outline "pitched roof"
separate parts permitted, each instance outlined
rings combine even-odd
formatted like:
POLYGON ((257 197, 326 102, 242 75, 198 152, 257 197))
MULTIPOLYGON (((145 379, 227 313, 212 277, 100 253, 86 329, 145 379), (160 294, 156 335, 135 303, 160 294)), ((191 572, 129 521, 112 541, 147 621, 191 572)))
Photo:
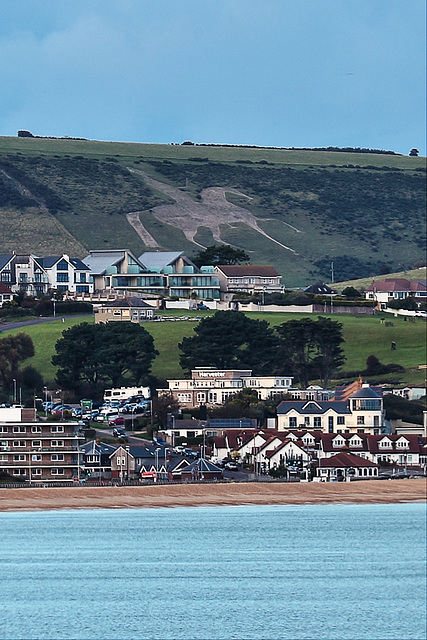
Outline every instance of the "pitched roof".
POLYGON ((3 269, 6 264, 13 258, 13 254, 0 254, 0 269, 3 269))
POLYGON ((277 406, 277 414, 286 414, 295 409, 300 415, 312 415, 314 414, 321 415, 325 414, 329 409, 339 414, 349 414, 351 413, 347 402, 327 401, 317 401, 310 400, 306 401, 283 401, 277 406))
POLYGON ((195 471, 194 472, 198 471, 200 473, 211 472, 217 473, 222 475, 222 469, 216 465, 204 458, 199 458, 201 459, 196 460, 190 464, 186 467, 181 470, 186 473, 195 471))
POLYGON ((135 308, 154 309, 154 307, 148 304, 140 298, 136 297, 124 297, 126 298, 121 298, 107 302, 102 305, 103 308, 111 308, 109 307, 118 308, 135 308))
POLYGON ((367 287, 366 291, 387 292, 419 292, 427 291, 427 289, 425 281, 419 280, 412 281, 402 278, 397 279, 387 279, 377 282, 373 282, 367 287))
MULTIPOLYGON (((145 252, 139 256, 138 260, 144 264, 148 269, 152 268, 157 269, 161 269, 175 262, 179 258, 184 256, 184 251, 167 252, 163 252, 159 251, 157 252, 145 252)), ((191 262, 188 258, 187 261, 191 262)))
POLYGON ((320 281, 310 286, 303 290, 307 293, 318 294, 329 294, 333 293, 332 289, 327 285, 320 281))
MULTIPOLYGON (((89 268, 94 275, 101 275, 105 273, 106 269, 119 263, 124 259, 126 253, 127 253, 138 262, 140 262, 129 249, 119 249, 115 250, 92 250, 89 255, 84 258, 83 261, 89 268)), ((143 267, 145 266, 141 263, 140 263, 143 267)))
POLYGON ((258 265, 217 265, 217 269, 221 270, 227 277, 259 276, 262 277, 279 277, 282 275, 277 272, 274 268, 270 266, 258 265))
POLYGON ((344 452, 340 452, 334 456, 327 458, 319 458, 319 464, 321 468, 330 467, 336 468, 339 467, 377 467, 377 464, 359 456, 350 453, 344 452))
POLYGON ((1 282, 0 283, 0 294, 7 294, 11 295, 12 293, 11 289, 5 284, 1 282))

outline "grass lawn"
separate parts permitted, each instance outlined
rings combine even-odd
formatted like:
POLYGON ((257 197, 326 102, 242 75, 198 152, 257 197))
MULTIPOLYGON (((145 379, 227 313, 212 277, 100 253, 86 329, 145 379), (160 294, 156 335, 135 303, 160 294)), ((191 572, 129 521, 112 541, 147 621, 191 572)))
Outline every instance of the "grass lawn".
MULTIPOLYGON (((387 316, 386 321, 394 323, 390 328, 381 323, 379 316, 371 317, 362 317, 334 314, 331 318, 343 323, 344 347, 346 362, 343 367, 343 371, 364 370, 367 356, 374 354, 383 364, 396 363, 406 368, 405 374, 392 374, 392 380, 399 380, 405 384, 423 384, 425 379, 425 371, 419 370, 418 365, 426 364, 426 323, 418 318, 414 323, 387 316), (397 344, 396 352, 391 350, 391 341, 397 344)), ((184 321, 147 323, 143 326, 153 335, 156 347, 160 353, 153 363, 153 374, 160 378, 175 378, 182 377, 183 373, 179 365, 179 355, 178 344, 184 336, 192 335, 196 322, 184 321)), ((50 361, 54 351, 55 342, 61 337, 62 331, 81 322, 82 318, 65 318, 64 324, 60 319, 48 323, 26 327, 20 329, 32 337, 36 353, 34 357, 24 363, 34 365, 42 374, 46 382, 54 381, 55 370, 50 361)), ((299 319, 306 316, 315 319, 311 314, 286 314, 265 312, 247 314, 252 318, 265 320, 273 327, 292 319, 299 319)), ((206 317, 210 312, 191 312, 183 311, 168 311, 163 314, 170 317, 195 316, 206 317)), ((93 322, 89 317, 83 320, 93 322)))

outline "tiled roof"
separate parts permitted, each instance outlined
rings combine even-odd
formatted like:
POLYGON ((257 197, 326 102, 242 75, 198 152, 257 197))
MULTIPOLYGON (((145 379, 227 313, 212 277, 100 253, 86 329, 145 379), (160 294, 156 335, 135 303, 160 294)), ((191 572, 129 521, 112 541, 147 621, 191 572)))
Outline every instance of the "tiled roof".
POLYGON ((356 455, 349 453, 344 452, 340 452, 334 456, 327 458, 321 458, 319 461, 320 468, 331 467, 335 468, 340 467, 378 467, 375 463, 356 455))
POLYGON ((261 277, 275 277, 282 276, 274 268, 270 266, 258 265, 218 265, 217 268, 228 277, 260 276, 261 277))
POLYGON ((5 265, 12 259, 13 255, 11 254, 0 254, 0 269, 4 268, 5 265))
POLYGON ((388 292, 414 292, 421 291, 419 292, 427 291, 426 283, 421 280, 410 281, 406 279, 386 279, 382 281, 371 283, 365 291, 388 292))
POLYGON ((0 283, 0 294, 12 294, 12 292, 9 287, 5 284, 1 282, 0 283))
POLYGON ((332 410, 341 415, 351 413, 347 402, 325 401, 319 401, 309 400, 305 401, 283 401, 277 406, 277 414, 286 414, 295 409, 300 415, 312 415, 314 414, 321 415, 325 414, 328 410, 332 410))

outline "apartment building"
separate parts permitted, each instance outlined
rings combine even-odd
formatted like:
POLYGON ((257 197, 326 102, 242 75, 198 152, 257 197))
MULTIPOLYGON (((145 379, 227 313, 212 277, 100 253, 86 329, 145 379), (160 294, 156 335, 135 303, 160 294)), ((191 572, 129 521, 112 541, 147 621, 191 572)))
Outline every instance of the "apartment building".
POLYGON ((16 406, 9 408, 0 408, 0 472, 29 483, 70 481, 79 478, 81 462, 79 448, 84 439, 80 432, 79 423, 62 421, 54 422, 37 422, 35 410, 16 406))

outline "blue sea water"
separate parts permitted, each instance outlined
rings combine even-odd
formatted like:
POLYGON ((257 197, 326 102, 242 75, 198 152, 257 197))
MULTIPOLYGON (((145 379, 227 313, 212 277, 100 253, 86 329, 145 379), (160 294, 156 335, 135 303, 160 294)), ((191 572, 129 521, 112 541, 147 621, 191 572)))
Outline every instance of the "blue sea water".
POLYGON ((426 637, 426 533, 425 505, 418 504, 375 505, 257 506, 1 513, 0 584, 0 639, 46 639, 255 640, 421 640, 426 637))

